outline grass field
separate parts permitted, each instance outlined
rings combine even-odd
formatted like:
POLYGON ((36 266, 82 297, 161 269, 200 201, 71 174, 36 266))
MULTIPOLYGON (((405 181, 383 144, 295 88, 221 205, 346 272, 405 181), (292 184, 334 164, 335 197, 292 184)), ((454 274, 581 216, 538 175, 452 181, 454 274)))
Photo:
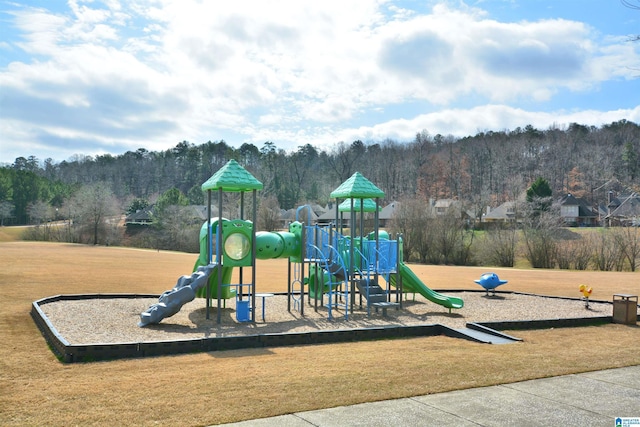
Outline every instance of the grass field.
POLYGON ((15 226, 11 227, 0 227, 0 243, 3 242, 19 241, 22 235, 27 227, 21 226, 15 226))
MULTIPOLYGON (((172 287, 179 276, 191 272, 196 255, 121 248, 13 241, 0 244, 0 413, 0 425, 137 425, 167 425, 196 426, 217 424, 322 408, 512 382, 544 377, 640 364, 640 327, 613 324, 591 327, 512 332, 525 341, 516 344, 491 346, 442 336, 340 344, 241 350, 70 365, 61 364, 49 349, 28 313, 33 300, 57 294, 88 293, 159 293, 172 287)), ((613 293, 640 294, 640 273, 604 272, 581 272, 554 270, 491 269, 510 281, 505 290, 578 297, 581 282, 594 288, 592 299, 611 300, 613 293)), ((479 289, 473 282, 486 268, 411 265, 412 270, 434 289, 479 289)), ((286 260, 258 261, 258 291, 282 291, 286 289, 286 260)))

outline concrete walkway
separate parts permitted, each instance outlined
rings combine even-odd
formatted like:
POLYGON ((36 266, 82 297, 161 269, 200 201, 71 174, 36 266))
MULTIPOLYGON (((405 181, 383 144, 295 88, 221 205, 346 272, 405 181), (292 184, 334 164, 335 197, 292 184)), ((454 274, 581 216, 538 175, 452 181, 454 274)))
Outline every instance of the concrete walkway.
POLYGON ((616 418, 623 417, 621 427, 640 426, 640 365, 629 367, 526 381, 509 384, 393 400, 369 403, 303 412, 269 418, 259 419, 225 425, 242 427, 253 426, 261 427, 358 426, 523 426, 592 426, 617 427, 616 418))

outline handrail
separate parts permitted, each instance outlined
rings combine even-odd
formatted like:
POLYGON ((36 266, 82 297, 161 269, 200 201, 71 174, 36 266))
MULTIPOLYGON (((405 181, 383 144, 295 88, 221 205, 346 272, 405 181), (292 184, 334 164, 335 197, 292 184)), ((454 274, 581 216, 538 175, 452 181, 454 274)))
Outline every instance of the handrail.
MULTIPOLYGON (((332 317, 333 298, 335 293, 334 289, 334 285, 338 285, 344 281, 345 283, 345 292, 341 294, 348 300, 349 292, 349 288, 347 274, 347 270, 343 260, 336 249, 329 245, 327 248, 329 253, 335 252, 336 255, 335 260, 331 257, 325 256, 325 255, 321 248, 314 245, 308 245, 308 247, 317 253, 317 257, 311 257, 317 262, 323 264, 322 268, 329 273, 328 286, 329 284, 329 293, 328 291, 329 302, 327 306, 328 310, 328 316, 331 321, 332 317), (339 267, 338 271, 341 269, 345 274, 345 279, 335 282, 330 278, 336 274, 332 272, 332 268, 329 266, 336 263, 337 261, 339 267), (331 265, 329 262, 331 260, 331 265)), ((348 304, 345 304, 345 319, 348 319, 348 304)), ((316 287, 316 293, 324 294, 322 291, 318 291, 318 287, 316 287)))
MULTIPOLYGON (((305 226, 305 261, 315 261, 322 265, 325 270, 333 274, 337 271, 343 270, 346 284, 349 288, 357 276, 370 282, 377 279, 378 275, 385 278, 387 285, 385 293, 390 295, 389 276, 398 272, 398 260, 402 257, 400 240, 379 239, 371 240, 367 238, 354 240, 349 236, 345 236, 330 227, 322 227, 316 224, 305 226)), ((333 285, 338 283, 331 283, 329 291, 330 299, 334 294, 333 285)), ((329 318, 331 318, 331 301, 329 307, 329 318)), ((367 287, 367 301, 369 298, 369 287, 367 287)), ((347 289, 346 296, 353 290, 347 289)), ((367 303, 369 314, 371 309, 367 303)))

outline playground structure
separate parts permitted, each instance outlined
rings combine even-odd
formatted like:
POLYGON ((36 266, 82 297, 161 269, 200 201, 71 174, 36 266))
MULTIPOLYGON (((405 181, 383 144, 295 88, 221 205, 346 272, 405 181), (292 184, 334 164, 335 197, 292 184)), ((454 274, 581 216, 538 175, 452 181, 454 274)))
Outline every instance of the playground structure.
POLYGON ((357 302, 361 308, 365 300, 367 315, 371 315, 371 308, 382 309, 385 316, 388 308, 402 309, 404 293, 419 293, 431 302, 441 305, 451 310, 462 308, 464 304, 461 298, 442 295, 426 286, 403 261, 402 238, 391 239, 387 232, 379 229, 379 203, 384 193, 357 171, 329 195, 335 200, 335 219, 330 225, 322 227, 304 221, 306 206, 299 207, 296 212, 296 220, 289 225, 288 231, 270 232, 255 230, 256 208, 256 193, 263 185, 233 159, 202 185, 202 190, 207 192, 209 217, 200 229, 200 250, 192 275, 179 278, 174 288, 163 293, 158 302, 140 315, 139 327, 157 323, 178 312, 183 305, 197 297, 206 298, 206 318, 209 319, 212 299, 216 299, 217 324, 221 322, 221 309, 227 299, 235 298, 237 321, 255 322, 256 274, 256 259, 288 258, 287 289, 287 308, 304 314, 305 305, 326 308, 329 320, 333 318, 335 310, 340 310, 347 321, 357 302), (223 213, 223 192, 240 192, 240 219, 211 218, 212 195, 217 192, 218 212, 223 213), (253 197, 252 220, 245 218, 245 196, 250 191, 253 197), (365 213, 374 213, 374 231, 364 235, 365 213), (231 283, 233 267, 239 268, 237 283, 231 283), (345 212, 350 216, 347 224, 344 218, 345 212), (349 235, 343 233, 348 224, 349 235))
MULTIPOLYGON (((179 312, 184 305, 198 296, 206 297, 206 320, 210 318, 212 298, 217 298, 217 322, 220 328, 212 335, 210 322, 202 322, 203 312, 199 309, 182 313, 176 321, 139 334, 131 333, 130 310, 113 312, 113 301, 135 300, 136 312, 139 298, 156 298, 156 295, 120 294, 58 295, 34 301, 31 315, 54 352, 65 362, 74 362, 222 350, 344 342, 391 338, 442 335, 490 344, 505 344, 523 341, 500 331, 508 329, 584 326, 612 322, 634 325, 637 320, 637 295, 614 294, 613 316, 598 316, 599 309, 589 310, 589 316, 558 318, 555 313, 549 318, 489 320, 498 312, 494 307, 485 319, 465 323, 464 327, 424 322, 425 317, 435 315, 426 304, 407 304, 406 309, 391 321, 369 319, 363 322, 362 302, 366 299, 366 315, 371 316, 371 308, 382 309, 384 317, 388 308, 403 309, 403 297, 408 293, 419 293, 428 300, 451 310, 462 308, 464 303, 461 298, 443 295, 428 288, 403 260, 402 238, 391 239, 387 232, 378 228, 379 200, 384 194, 357 172, 330 195, 336 198, 335 222, 325 227, 304 223, 305 206, 299 208, 287 231, 271 232, 256 232, 252 221, 244 218, 244 192, 253 192, 253 220, 256 218, 256 192, 263 185, 232 160, 201 186, 208 194, 210 214, 213 191, 218 195, 218 213, 222 212, 223 192, 240 192, 239 219, 211 218, 211 214, 200 230, 200 251, 191 275, 181 276, 173 289, 166 291, 145 311, 140 314, 139 327, 155 324, 179 312), (326 314, 331 319, 335 310, 344 314, 345 322, 336 322, 328 330, 326 321, 302 331, 290 326, 286 313, 270 324, 255 325, 256 298, 262 298, 262 319, 264 323, 265 299, 273 294, 256 292, 256 259, 286 258, 288 262, 287 310, 299 310, 304 317, 305 305, 317 310, 298 323, 311 323, 326 314), (117 317, 131 338, 124 339, 119 332, 113 341, 104 341, 102 330, 98 330, 99 340, 71 343, 57 329, 42 306, 86 300, 86 311, 80 318, 90 320, 83 329, 95 329, 94 312, 100 301, 109 300, 107 316, 117 317), (225 325, 220 325, 223 306, 228 299, 235 299, 236 322, 225 316, 225 325), (364 234, 364 212, 374 212, 374 231, 364 234), (350 319, 359 296, 360 311, 350 319), (347 212, 351 221, 345 224, 343 216, 347 212), (177 340, 175 333, 188 334, 177 340), (348 225, 349 236, 343 232, 348 225), (149 338, 152 332, 158 339, 149 338), (359 211, 360 222, 355 221, 359 211)), ((285 311, 282 292, 276 304, 285 311)), ((477 309, 478 304, 470 304, 469 311, 477 309)), ((65 325, 67 310, 62 310, 65 325)), ((114 323, 105 323, 110 331, 114 323)), ((466 318, 467 312, 462 316, 444 316, 466 318)))

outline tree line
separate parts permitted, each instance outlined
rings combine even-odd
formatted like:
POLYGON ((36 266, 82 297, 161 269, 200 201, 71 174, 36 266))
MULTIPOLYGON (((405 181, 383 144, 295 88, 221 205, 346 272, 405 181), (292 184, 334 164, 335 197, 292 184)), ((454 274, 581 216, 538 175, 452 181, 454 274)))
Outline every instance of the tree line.
MULTIPOLYGON (((41 160, 34 155, 16 158, 13 163, 0 166, 0 219, 3 224, 49 224, 54 221, 68 220, 66 240, 98 243, 115 242, 115 235, 107 238, 109 227, 95 218, 121 214, 165 200, 179 200, 179 206, 205 204, 200 185, 231 159, 235 159, 265 185, 258 202, 264 206, 265 218, 271 213, 309 203, 328 204, 330 193, 357 170, 385 192, 384 204, 396 200, 423 202, 430 199, 450 198, 460 201, 478 217, 486 206, 495 207, 507 200, 515 200, 540 177, 547 182, 555 198, 568 192, 593 204, 606 200, 606 193, 615 187, 640 191, 640 126, 630 121, 621 120, 597 127, 573 123, 565 127, 553 126, 543 131, 530 125, 512 130, 479 132, 475 135, 459 138, 420 131, 413 140, 401 142, 390 139, 365 143, 359 139, 350 143, 340 142, 325 150, 307 144, 287 152, 268 140, 261 147, 246 143, 235 149, 223 140, 196 145, 185 140, 165 151, 151 151, 141 148, 118 155, 108 154, 92 156, 79 154, 57 163, 50 159, 41 160), (93 206, 95 212, 87 212, 90 200, 101 201, 103 206, 93 206)), ((162 209, 165 215, 179 216, 174 209, 162 209)), ((172 222, 158 220, 159 227, 172 222)))
POLYGON ((462 265, 479 265, 509 267, 515 267, 519 260, 526 260, 532 268, 614 271, 636 271, 640 262, 640 227, 632 226, 581 229, 562 227, 559 203, 553 202, 547 182, 540 178, 528 189, 526 200, 521 203, 522 221, 488 225, 480 229, 469 224, 468 220, 462 217, 458 209, 453 206, 443 213, 425 209, 425 201, 418 199, 406 200, 402 202, 388 229, 403 240, 404 260, 429 264, 462 265))
POLYGON ((35 155, 17 158, 14 163, 0 168, 0 201, 13 202, 15 223, 27 223, 26 206, 39 200, 56 205, 80 186, 100 182, 106 184, 118 199, 138 198, 153 199, 170 188, 177 188, 194 204, 201 204, 204 198, 199 186, 229 160, 235 159, 264 184, 263 197, 275 196, 283 209, 290 209, 303 202, 326 204, 329 193, 357 170, 385 192, 387 202, 404 197, 449 198, 484 205, 495 205, 520 195, 538 176, 547 180, 555 194, 571 193, 591 200, 601 196, 600 187, 613 180, 628 188, 638 189, 640 182, 640 126, 630 121, 622 120, 598 127, 571 123, 567 128, 554 127, 542 131, 530 125, 509 131, 488 131, 461 138, 430 134, 426 131, 419 132, 412 141, 400 142, 391 139, 367 143, 357 140, 349 144, 341 141, 326 151, 307 144, 288 152, 267 141, 260 148, 248 142, 235 149, 223 140, 196 145, 184 140, 169 150, 153 152, 142 148, 119 155, 77 155, 56 164, 52 159, 39 160, 35 155))

